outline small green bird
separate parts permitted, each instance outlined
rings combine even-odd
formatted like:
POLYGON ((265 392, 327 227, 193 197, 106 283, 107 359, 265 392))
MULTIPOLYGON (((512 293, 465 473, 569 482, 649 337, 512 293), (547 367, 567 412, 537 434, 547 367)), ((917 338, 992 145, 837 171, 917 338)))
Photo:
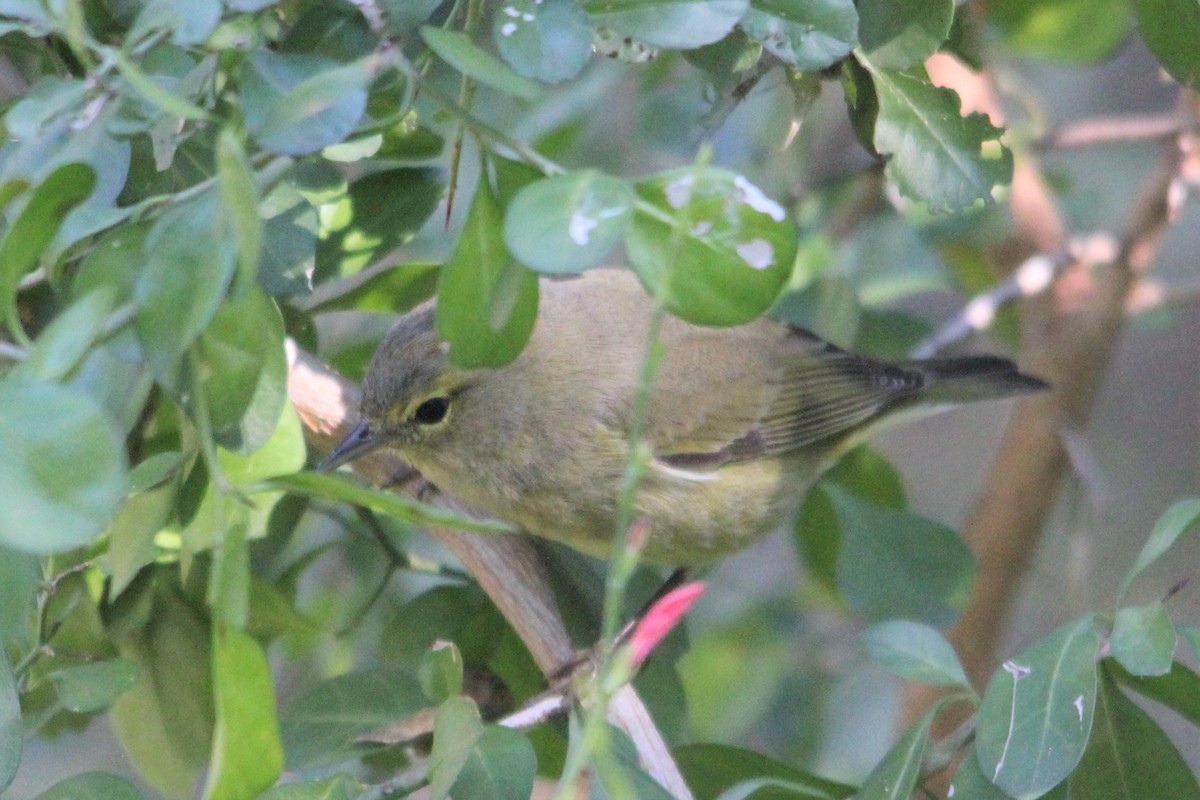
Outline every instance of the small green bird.
MULTIPOLYGON (((631 272, 601 268, 568 280, 542 281, 537 321, 528 344, 516 361, 497 369, 461 369, 451 363, 435 329, 435 307, 429 302, 403 317, 380 344, 365 375, 359 425, 321 465, 328 470, 380 447, 395 452, 437 486, 489 514, 593 555, 607 556, 615 532, 617 500, 630 453, 629 430, 654 305, 631 272)), ((1048 388, 1042 381, 1019 373, 1011 361, 989 356, 883 363, 842 350, 799 328, 764 319, 733 328, 701 327, 667 316, 659 333, 665 352, 652 387, 643 433, 653 455, 636 497, 636 515, 650 524, 642 560, 683 566, 707 563, 757 541, 789 518, 822 472, 881 423, 959 403, 1007 397, 1048 388)))

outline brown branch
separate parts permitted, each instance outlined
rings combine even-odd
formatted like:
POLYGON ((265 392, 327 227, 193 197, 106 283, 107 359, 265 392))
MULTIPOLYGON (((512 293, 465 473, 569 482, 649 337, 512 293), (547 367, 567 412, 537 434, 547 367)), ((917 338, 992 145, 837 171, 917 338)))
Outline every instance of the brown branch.
MULTIPOLYGON (((524 535, 485 535, 430 529, 431 534, 446 546, 468 569, 521 637, 545 676, 553 676, 574 659, 574 649, 557 608, 543 564, 530 538, 524 535)), ((309 446, 319 453, 327 452, 350 431, 358 401, 357 387, 289 342, 289 396, 300 417, 309 446)), ((614 697, 609 710, 610 720, 630 736, 648 773, 679 800, 688 800, 692 797, 648 711, 633 687, 626 685, 614 697)), ((378 451, 354 462, 354 469, 382 487, 405 484, 411 492, 415 473, 405 463, 378 451)), ((438 501, 461 512, 481 516, 445 495, 439 495, 438 501)))
POLYGON ((1177 114, 1159 114, 1155 115, 1134 115, 1076 120, 1051 131, 1030 144, 1031 148, 1040 151, 1055 149, 1076 148, 1154 139, 1166 140, 1178 137, 1186 129, 1177 114))

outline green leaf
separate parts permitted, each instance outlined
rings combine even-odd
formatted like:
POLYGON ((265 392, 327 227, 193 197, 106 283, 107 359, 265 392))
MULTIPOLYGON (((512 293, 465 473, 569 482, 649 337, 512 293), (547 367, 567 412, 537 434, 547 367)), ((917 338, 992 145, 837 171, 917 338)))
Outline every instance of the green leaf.
POLYGON ((956 687, 971 690, 971 685, 953 649, 939 631, 926 625, 902 620, 880 622, 865 630, 860 637, 868 653, 890 671, 906 679, 936 686, 956 687))
POLYGON ((275 477, 265 483, 263 488, 274 489, 361 506, 412 524, 446 527, 456 530, 485 533, 512 533, 515 529, 509 524, 494 520, 469 518, 441 508, 422 503, 400 494, 367 488, 338 475, 309 472, 299 472, 294 474, 275 477))
POLYGON ((0 791, 6 789, 13 781, 19 764, 24 739, 20 704, 15 678, 4 651, 0 648, 0 791))
POLYGON ((445 800, 473 752, 484 730, 478 709, 472 699, 457 695, 448 699, 438 707, 435 718, 433 744, 428 763, 429 787, 430 800, 445 800))
POLYGON ((579 5, 571 0, 510 0, 494 15, 493 36, 497 48, 504 60, 523 76, 547 83, 557 83, 575 77, 591 57, 592 31, 587 15, 579 5))
POLYGON ((633 192, 627 183, 594 170, 583 170, 534 182, 520 190, 509 205, 504 219, 504 241, 514 256, 525 265, 545 274, 575 273, 600 264, 623 237, 629 223, 634 197, 633 192))
POLYGON ((1076 768, 1091 734, 1097 691, 1096 659, 1100 641, 1091 615, 1065 624, 1010 661, 992 676, 978 712, 976 748, 983 774, 1017 800, 1033 800, 1061 782, 1076 768))
POLYGON ((234 247, 225 234, 218 210, 216 193, 208 192, 198 199, 176 207, 158 219, 145 241, 145 264, 138 278, 134 295, 139 307, 134 327, 155 378, 164 388, 173 393, 181 391, 181 361, 184 354, 205 329, 216 313, 234 272, 236 261, 234 247))
POLYGON ((353 755, 358 737, 389 724, 399 722, 429 704, 411 673, 397 670, 373 669, 347 674, 315 684, 289 704, 280 715, 281 733, 289 771, 312 768, 337 762, 353 755))
POLYGON ((36 381, 54 381, 63 379, 80 364, 102 331, 115 302, 115 292, 111 286, 101 286, 85 294, 53 318, 37 337, 33 347, 29 348, 26 357, 9 375, 36 381))
POLYGON ((881 507, 865 502, 839 486, 827 484, 822 487, 835 509, 841 537, 837 558, 837 580, 839 590, 853 611, 870 620, 906 618, 941 627, 952 623, 966 601, 975 572, 973 556, 954 530, 940 523, 907 512, 881 507))
POLYGON ((1195 658, 1200 659, 1200 626, 1194 625, 1185 625, 1180 627, 1179 632, 1182 636, 1189 647, 1195 658))
POLYGON ((519 74, 506 64, 477 47, 469 36, 462 32, 424 25, 420 30, 422 38, 441 59, 464 75, 505 94, 530 101, 540 99, 542 91, 538 84, 519 74))
POLYGON ((277 786, 269 790, 258 799, 260 800, 354 800, 362 795, 365 787, 349 775, 339 774, 324 779, 292 783, 277 786))
POLYGON ((1124 685, 1144 696, 1173 710, 1195 726, 1200 727, 1200 676, 1179 662, 1175 662, 1168 674, 1159 676, 1136 676, 1129 673, 1116 660, 1105 660, 1103 664, 1106 672, 1124 685))
POLYGON ((250 561, 246 538, 246 525, 234 523, 228 526, 221 534, 214 551, 206 598, 207 603, 213 613, 213 618, 234 629, 244 630, 248 621, 250 596, 250 561))
POLYGON ((108 528, 109 542, 108 555, 113 575, 108 590, 110 600, 119 596, 131 583, 143 567, 153 563, 158 553, 154 543, 155 536, 162 530, 175 508, 179 488, 172 482, 131 495, 123 502, 108 528))
POLYGON ((583 4, 595 26, 608 26, 635 40, 659 47, 678 49, 690 49, 715 42, 727 35, 746 13, 749 7, 749 0, 588 0, 583 4))
POLYGON ((948 703, 953 702, 955 698, 951 697, 939 701, 905 732, 884 758, 871 772, 863 782, 855 796, 856 800, 907 800, 912 794, 919 777, 931 727, 936 716, 948 703))
POLYGON ((693 790, 698 800, 713 800, 730 788, 750 781, 766 779, 783 782, 800 797, 809 797, 832 800, 848 797, 854 793, 854 787, 833 782, 811 775, 782 762, 756 752, 726 745, 704 743, 687 745, 673 749, 672 754, 689 787, 693 790))
POLYGON ((859 15, 852 0, 751 0, 751 7, 739 25, 748 34, 762 43, 764 48, 797 70, 815 70, 827 67, 849 54, 858 41, 859 15))
POLYGON ((21 210, 9 224, 0 243, 0 315, 15 307, 15 295, 20 279, 37 266, 40 258, 50 245, 68 213, 90 196, 96 184, 96 174, 88 164, 70 163, 59 167, 52 172, 34 188, 21 210))
POLYGON ((313 294, 312 303, 304 308, 310 313, 338 309, 392 313, 408 311, 434 294, 441 265, 434 262, 410 262, 396 265, 381 263, 340 281, 326 284, 313 294))
POLYGON ((987 778, 982 771, 975 747, 971 747, 964 754, 950 784, 950 796, 967 800, 1012 800, 1009 796, 987 778))
POLYGON ((121 433, 90 397, 53 384, 22 384, 0 381, 0 449, 5 455, 0 461, 0 520, 0 544, 31 553, 50 554, 85 545, 105 527, 125 496, 127 485, 127 463, 121 433))
POLYGON ((115 62, 123 79, 134 91, 167 116, 191 120, 206 121, 212 118, 206 110, 195 105, 162 85, 146 74, 142 69, 119 50, 112 49, 108 51, 115 62))
POLYGON ((443 0, 379 0, 384 11, 388 30, 393 33, 401 33, 421 24, 442 4, 443 0))
POLYGON ((430 650, 425 653, 418 667, 418 679, 425 696, 435 703, 440 703, 451 697, 461 693, 463 684, 463 660, 458 648, 451 642, 437 641, 430 650))
POLYGON ((1107 669, 1102 669, 1091 736, 1078 768, 1070 775, 1069 796, 1073 798, 1110 798, 1122 800, 1195 800, 1200 797, 1200 787, 1191 769, 1171 741, 1154 720, 1121 692, 1107 669))
POLYGON ((907 197, 927 203, 931 212, 959 211, 976 202, 991 203, 993 187, 1012 180, 1012 153, 998 141, 1002 131, 991 124, 986 116, 976 112, 962 118, 959 98, 952 90, 934 86, 927 79, 879 67, 860 54, 857 58, 871 74, 880 111, 874 125, 874 143, 877 151, 888 156, 887 175, 907 197), (986 157, 984 151, 990 148, 996 149, 996 157, 986 157))
MULTIPOLYGON (((1019 54, 1075 64, 1099 61, 1108 57, 1129 37, 1133 20, 1130 0, 1011 0, 988 8, 987 19, 990 27, 1000 33, 1002 44, 1019 54)), ((1171 27, 1177 27, 1181 18, 1174 12, 1186 10, 1186 2, 1170 12, 1171 27)), ((1156 26, 1156 34, 1162 27, 1156 26)), ((1160 3, 1163 8, 1170 4, 1160 3)))
POLYGON ((1166 552, 1183 535, 1193 529, 1200 520, 1200 498, 1192 498, 1179 501, 1174 504, 1161 515, 1133 565, 1124 577, 1119 589, 1117 604, 1121 604, 1136 577, 1166 552))
POLYGON ((257 272, 261 287, 273 296, 282 297, 308 294, 311 290, 311 280, 317 246, 317 239, 315 233, 292 220, 289 214, 285 213, 271 218, 264 223, 262 230, 262 247, 257 272))
POLYGON ((1169 613, 1162 602, 1156 601, 1145 605, 1121 608, 1117 613, 1110 640, 1111 651, 1114 658, 1133 675, 1146 676, 1164 675, 1170 671, 1177 642, 1177 635, 1169 613))
POLYGON ((205 800, 230 800, 256 796, 274 784, 281 773, 284 762, 272 677, 265 653, 257 642, 243 631, 218 623, 213 630, 213 672, 216 714, 211 765, 203 796, 205 800))
POLYGON ((113 660, 99 661, 54 671, 46 677, 54 684, 60 702, 66 710, 77 713, 87 713, 102 710, 112 705, 118 697, 130 689, 138 681, 139 671, 136 662, 123 658, 113 660))
POLYGON ((538 295, 537 275, 513 259, 503 240, 503 210, 488 181, 484 179, 479 182, 457 246, 441 272, 438 290, 437 327, 440 337, 449 344, 449 360, 463 368, 500 367, 515 359, 527 343, 536 319, 538 295))
POLYGON ((36 796, 33 800, 144 800, 144 795, 129 781, 116 775, 100 772, 85 772, 65 779, 56 783, 48 789, 36 796))
POLYGON ((661 298, 668 310, 687 321, 705 325, 733 325, 748 322, 765 312, 774 302, 790 274, 796 250, 796 233, 786 211, 741 175, 715 167, 694 166, 664 173, 637 185, 638 201, 627 241, 628 259, 651 294, 661 298))
POLYGON ((451 796, 456 800, 525 800, 531 797, 537 768, 537 756, 528 738, 520 732, 497 725, 486 725, 477 739, 451 788, 451 796))
POLYGON ((39 559, 35 555, 13 550, 0 546, 0 645, 11 640, 18 642, 23 646, 28 646, 32 615, 39 583, 42 576, 39 559))
POLYGON ((218 137, 216 158, 218 184, 226 217, 234 235, 241 273, 247 283, 257 272, 262 249, 263 226, 258 209, 258 188, 243 143, 230 128, 224 128, 218 137))
POLYGON ((136 41, 160 31, 170 33, 172 42, 179 45, 195 45, 204 43, 215 29, 220 19, 222 10, 220 0, 191 0, 186 3, 178 3, 173 0, 149 0, 143 6, 129 34, 130 41, 136 41))
POLYGON ((286 155, 305 155, 344 140, 357 126, 366 108, 367 89, 373 77, 372 61, 365 59, 346 65, 318 56, 282 53, 261 49, 255 51, 245 63, 241 75, 246 127, 264 149, 286 155))
POLYGON ((859 0, 859 34, 862 50, 874 65, 881 68, 904 70, 922 63, 939 48, 949 34, 954 15, 954 0, 859 0))

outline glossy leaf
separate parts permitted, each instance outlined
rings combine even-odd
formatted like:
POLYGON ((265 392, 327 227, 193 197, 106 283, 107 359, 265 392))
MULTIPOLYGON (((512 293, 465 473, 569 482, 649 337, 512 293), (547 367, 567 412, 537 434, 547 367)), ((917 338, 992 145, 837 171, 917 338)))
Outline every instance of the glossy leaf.
POLYGON ((170 392, 181 391, 181 362, 185 352, 211 322, 230 283, 236 264, 235 248, 225 234, 216 196, 211 191, 199 199, 179 206, 159 218, 145 240, 145 265, 138 277, 134 297, 139 307, 134 327, 152 371, 159 383, 170 392))
POLYGON ((828 67, 848 54, 858 42, 859 15, 852 0, 801 0, 795 3, 784 0, 751 0, 751 8, 740 23, 740 27, 749 35, 762 43, 764 48, 789 65, 799 70, 814 70, 828 67))
POLYGON ((398 722, 429 704, 412 674, 396 670, 375 669, 350 673, 315 684, 289 704, 280 715, 281 734, 286 756, 286 768, 291 771, 334 763, 352 754, 357 737, 391 723, 398 722))
POLYGON ((627 239, 627 251, 630 262, 651 294, 661 298, 668 310, 687 321, 707 325, 733 325, 747 322, 765 312, 774 302, 789 275, 796 250, 796 234, 786 210, 742 176, 719 168, 696 166, 668 172, 636 185, 639 200, 627 239))
POLYGON ((430 800, 445 800, 471 756, 476 745, 483 733, 484 727, 474 701, 462 696, 448 698, 438 707, 435 718, 433 746, 429 758, 429 790, 430 800))
POLYGON ((241 78, 247 130, 264 149, 286 155, 304 155, 344 140, 356 127, 366 108, 367 88, 373 76, 370 64, 364 61, 343 65, 331 60, 316 56, 274 52, 263 49, 252 54, 244 66, 241 78))
POLYGON ((1134 563, 1123 579, 1118 594, 1118 606, 1122 603, 1129 589, 1136 577, 1159 558, 1183 535, 1196 528, 1200 520, 1200 498, 1192 498, 1176 502, 1161 515, 1134 563))
POLYGON ((1102 670, 1091 737, 1078 768, 1070 775, 1069 794, 1070 798, 1111 798, 1115 800, 1197 800, 1200 796, 1200 787, 1191 769, 1171 741, 1149 715, 1126 697, 1106 670, 1102 670))
POLYGON ((276 712, 275 693, 269 665, 261 645, 247 634, 231 626, 216 624, 213 637, 213 669, 216 715, 211 766, 203 795, 204 800, 232 800, 256 796, 275 783, 283 768, 284 758, 276 712))
POLYGON ((60 552, 87 544, 106 526, 125 495, 127 486, 126 458, 121 433, 90 397, 53 384, 22 384, 0 381, 0 450, 7 454, 0 462, 0 523, 0 544, 27 552, 45 554, 60 552))
POLYGON ((487 725, 480 734, 451 789, 451 796, 456 800, 525 800, 531 797, 537 768, 537 758, 530 740, 518 731, 496 725, 487 725))
POLYGON ((139 678, 138 666, 131 660, 122 658, 106 661, 99 661, 54 671, 47 676, 54 685, 60 702, 65 709, 78 713, 88 713, 108 708, 122 694, 130 689, 139 678))
POLYGON ((959 97, 951 90, 934 86, 923 78, 879 67, 860 54, 859 59, 871 74, 879 108, 874 127, 874 145, 880 153, 890 156, 886 168, 888 176, 907 197, 927 203, 932 213, 960 211, 978 201, 991 204, 994 186, 1011 181, 1012 152, 998 142, 1001 130, 993 126, 983 114, 977 112, 961 117, 959 97), (988 146, 998 149, 994 158, 984 154, 988 146))
POLYGON ((509 205, 504 219, 504 241, 513 255, 524 264, 539 272, 550 274, 573 273, 601 264, 624 235, 629 223, 634 197, 632 190, 627 183, 594 170, 585 170, 536 181, 526 186, 517 193, 509 205))
POLYGON ((528 78, 548 83, 557 83, 575 77, 591 57, 592 32, 587 15, 579 5, 571 0, 509 0, 494 16, 493 39, 502 57, 518 73, 528 78))
POLYGON ((1142 676, 1164 675, 1170 671, 1174 658, 1177 641, 1177 635, 1169 613, 1164 604, 1156 601, 1142 606, 1121 608, 1117 613, 1110 641, 1112 655, 1131 674, 1142 676))
POLYGON ((859 36, 863 52, 878 67, 903 70, 922 63, 939 48, 949 34, 955 7, 953 0, 860 0, 857 7, 860 19, 859 36))
POLYGON ((975 572, 974 561, 970 551, 954 531, 941 523, 912 514, 866 503, 841 487, 827 484, 823 490, 828 496, 836 513, 841 538, 837 556, 837 580, 839 591, 856 613, 870 620, 906 618, 942 627, 951 623, 965 603, 975 572))
POLYGON ((996 671, 988 686, 978 713, 976 748, 983 774, 1017 800, 1036 799, 1066 778, 1077 766, 1091 734, 1097 691, 1096 659, 1100 642, 1092 617, 1087 616, 1060 627, 996 671))
POLYGON ((541 88, 534 82, 519 74, 506 64, 482 50, 465 33, 425 25, 421 30, 421 36, 433 51, 447 63, 465 75, 483 84, 508 95, 527 100, 536 100, 542 95, 541 88))
POLYGON ((33 800, 99 800, 143 800, 144 796, 135 785, 124 778, 112 774, 100 772, 85 772, 65 779, 56 783, 48 789, 36 796, 33 800))
POLYGON ((22 725, 21 710, 15 678, 5 653, 0 649, 0 791, 6 789, 14 779, 20 760, 24 738, 22 725))
POLYGON ((517 357, 529 339, 536 319, 538 296, 537 275, 513 259, 503 239, 503 211, 488 181, 480 180, 457 246, 440 273, 438 288, 437 327, 439 336, 450 345, 448 356, 451 362, 463 368, 499 367, 509 363, 517 357))
POLYGON ((868 653, 890 671, 906 679, 932 685, 971 689, 970 683, 953 649, 940 632, 929 626, 904 620, 893 620, 879 623, 869 628, 861 634, 861 639, 868 653))
POLYGON ((610 27, 637 41, 663 48, 690 49, 715 42, 727 35, 746 13, 749 6, 748 0, 589 0, 584 6, 594 25, 610 27))

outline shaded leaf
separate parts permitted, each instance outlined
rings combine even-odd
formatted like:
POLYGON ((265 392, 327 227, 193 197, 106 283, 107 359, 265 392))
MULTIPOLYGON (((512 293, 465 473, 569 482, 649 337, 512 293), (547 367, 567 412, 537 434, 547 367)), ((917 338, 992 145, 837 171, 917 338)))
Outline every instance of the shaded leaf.
POLYGON ((421 36, 433 51, 447 63, 468 77, 506 94, 526 100, 536 100, 542 95, 541 88, 535 83, 519 74, 506 64, 480 49, 466 34, 457 31, 427 26, 421 27, 421 36))
POLYGON ((340 774, 318 780, 290 783, 274 787, 262 795, 258 800, 354 800, 362 794, 365 787, 349 775, 340 774))
POLYGON ((1117 613, 1110 639, 1111 653, 1130 674, 1144 676, 1164 675, 1169 672, 1173 662, 1177 639, 1175 628, 1164 604, 1157 601, 1141 606, 1121 608, 1117 613))
POLYGON ((461 693, 463 685, 463 658, 457 647, 451 642, 437 641, 430 650, 425 653, 418 667, 418 679, 425 696, 435 703, 440 703, 451 697, 461 693))
POLYGON ((4 651, 0 649, 0 791, 4 790, 12 783, 19 765, 24 738, 23 734, 20 703, 15 678, 4 651))
POLYGON ((537 758, 533 747, 528 738, 520 732, 497 725, 486 725, 479 736, 451 789, 454 800, 524 800, 531 797, 537 766, 537 758))
POLYGON ((637 41, 663 48, 690 49, 715 42, 727 35, 746 13, 749 6, 748 0, 589 0, 583 4, 594 25, 610 27, 637 41))
POLYGON ((1119 663, 1112 660, 1106 660, 1103 665, 1108 674, 1126 686, 1144 696, 1173 710, 1195 726, 1200 728, 1200 676, 1181 663, 1175 662, 1167 675, 1151 676, 1135 676, 1126 671, 1119 663))
POLYGON ((868 653, 893 673, 910 680, 933 685, 971 689, 970 683, 953 649, 939 631, 926 625, 902 620, 893 620, 879 623, 865 630, 860 637, 868 653))
POLYGON ((100 772, 85 772, 65 779, 56 783, 48 789, 36 796, 35 800, 143 800, 143 794, 129 781, 116 775, 100 772))
POLYGON ((504 60, 523 76, 548 83, 557 83, 571 78, 578 74, 591 56, 592 32, 587 15, 579 5, 571 0, 509 0, 494 17, 493 36, 497 48, 504 60))
POLYGON ((949 34, 954 15, 954 0, 860 0, 857 6, 860 19, 859 34, 862 50, 875 66, 902 70, 922 63, 939 48, 949 34))
POLYGON ((723 792, 735 786, 757 780, 769 780, 785 782, 788 788, 804 797, 806 791, 811 797, 833 800, 848 797, 854 793, 854 787, 823 779, 756 752, 726 745, 704 743, 687 745, 673 749, 672 754, 688 784, 699 800, 714 800, 723 792))
POLYGON ((922 717, 909 727, 880 763, 875 767, 863 782, 855 796, 857 800, 907 800, 912 794, 921 772, 921 767, 934 718, 947 704, 954 701, 952 697, 942 699, 922 715, 922 717))
POLYGON ((1140 573, 1159 558, 1184 534, 1195 528, 1200 519, 1200 498, 1192 498, 1176 502, 1161 515, 1133 565, 1123 578, 1118 594, 1118 606, 1122 603, 1132 583, 1140 573))
POLYGON ((798 70, 815 70, 827 67, 849 54, 858 41, 859 15, 852 0, 800 0, 794 3, 783 0, 751 0, 751 8, 740 22, 740 27, 749 35, 762 43, 764 48, 780 59, 798 70))
POLYGON ((128 659, 121 658, 108 661, 99 661, 54 671, 46 677, 54 684, 60 702, 67 710, 78 713, 88 713, 108 708, 122 694, 132 688, 139 676, 137 664, 128 659))
POLYGON ((472 755, 476 745, 483 733, 484 727, 474 700, 457 695, 448 699, 438 707, 435 719, 433 745, 429 758, 429 800, 445 800, 472 755))

